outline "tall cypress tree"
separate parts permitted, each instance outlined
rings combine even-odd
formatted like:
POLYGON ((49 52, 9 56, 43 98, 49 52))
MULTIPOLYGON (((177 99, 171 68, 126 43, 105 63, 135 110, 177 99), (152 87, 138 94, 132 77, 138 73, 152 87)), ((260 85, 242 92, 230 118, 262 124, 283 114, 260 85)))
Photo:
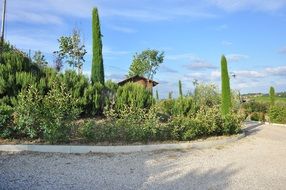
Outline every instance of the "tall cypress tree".
POLYGON ((182 83, 180 79, 179 82, 179 96, 182 97, 183 95, 182 87, 182 83))
POLYGON ((227 65, 227 61, 224 55, 221 58, 221 72, 222 96, 222 103, 221 107, 222 115, 226 115, 230 112, 231 104, 231 97, 230 86, 228 70, 227 65))
POLYGON ((102 35, 100 29, 100 23, 99 19, 98 12, 97 8, 94 8, 92 12, 92 28, 93 48, 92 52, 93 52, 92 64, 91 79, 92 83, 94 83, 98 82, 102 84, 104 84, 104 70, 102 54, 102 41, 101 39, 102 35))
POLYGON ((157 89, 156 92, 156 100, 159 100, 159 94, 157 89))
POLYGON ((269 91, 270 101, 270 105, 273 106, 274 106, 275 102, 275 90, 273 86, 271 86, 269 91))

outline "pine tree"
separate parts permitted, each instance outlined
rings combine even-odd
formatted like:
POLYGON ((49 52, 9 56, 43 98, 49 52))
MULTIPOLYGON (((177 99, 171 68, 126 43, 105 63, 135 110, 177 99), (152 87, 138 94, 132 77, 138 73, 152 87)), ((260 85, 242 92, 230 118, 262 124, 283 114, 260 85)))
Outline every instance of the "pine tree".
POLYGON ((224 55, 221 58, 221 72, 222 90, 222 103, 221 107, 222 115, 226 115, 230 112, 231 104, 231 97, 230 86, 228 70, 227 65, 227 61, 224 55))
POLYGON ((274 106, 275 102, 275 91, 274 87, 271 86, 269 91, 270 101, 270 105, 273 106, 274 106))
POLYGON ((179 82, 179 96, 182 97, 183 95, 182 87, 182 83, 180 79, 179 82))
POLYGON ((94 83, 98 82, 102 84, 104 84, 104 70, 102 52, 102 41, 101 39, 102 35, 100 29, 100 23, 99 19, 98 12, 97 8, 94 8, 92 12, 92 30, 93 44, 92 51, 93 53, 92 62, 91 81, 94 83))

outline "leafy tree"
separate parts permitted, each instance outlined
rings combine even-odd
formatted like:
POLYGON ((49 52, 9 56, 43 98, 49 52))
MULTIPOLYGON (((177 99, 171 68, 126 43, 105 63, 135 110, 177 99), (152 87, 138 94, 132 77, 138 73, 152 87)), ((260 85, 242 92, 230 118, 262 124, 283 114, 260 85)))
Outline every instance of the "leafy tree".
POLYGON ((201 108, 202 106, 213 107, 219 104, 220 102, 220 97, 218 89, 216 85, 210 84, 199 84, 195 87, 194 94, 194 102, 197 109, 201 108))
POLYGON ((34 54, 32 61, 33 63, 41 67, 44 67, 48 65, 48 63, 45 58, 45 57, 42 53, 41 51, 36 51, 34 54))
POLYGON ((221 107, 222 115, 226 115, 230 112, 231 104, 231 95, 230 86, 228 70, 227 65, 227 61, 224 55, 221 58, 221 71, 222 89, 222 103, 221 107))
POLYGON ((99 19, 98 12, 97 8, 94 8, 92 12, 92 29, 93 43, 93 47, 92 51, 93 55, 92 60, 92 64, 91 79, 92 83, 100 82, 103 86, 104 84, 104 70, 102 52, 102 42, 101 38, 102 36, 100 28, 100 23, 99 19))
POLYGON ((63 59, 59 54, 55 53, 54 54, 54 68, 55 68, 57 72, 61 71, 61 70, 63 66, 63 59))
POLYGON ((270 101, 270 105, 273 106, 275 105, 275 90, 273 86, 271 86, 269 91, 270 101))
POLYGON ((80 38, 80 34, 79 30, 75 29, 74 28, 72 35, 70 36, 63 36, 58 39, 59 45, 59 51, 54 52, 54 53, 58 53, 61 58, 65 59, 68 64, 73 67, 75 67, 78 69, 78 73, 81 73, 83 64, 85 61, 84 57, 87 52, 84 45, 82 43, 80 38))
POLYGON ((164 52, 160 52, 157 50, 152 50, 148 49, 143 51, 139 54, 136 53, 134 57, 128 73, 128 77, 137 76, 135 75, 143 76, 149 79, 153 79, 153 77, 156 73, 159 66, 163 63, 164 59, 164 52))
POLYGON ((182 87, 182 83, 180 79, 179 82, 179 94, 181 98, 183 95, 182 87))

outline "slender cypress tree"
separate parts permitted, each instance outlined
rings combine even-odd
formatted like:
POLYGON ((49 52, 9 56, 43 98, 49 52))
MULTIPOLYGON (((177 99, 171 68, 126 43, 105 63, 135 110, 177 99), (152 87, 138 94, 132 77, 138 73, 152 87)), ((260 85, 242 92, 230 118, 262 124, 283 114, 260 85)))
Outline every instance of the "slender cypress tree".
POLYGON ((156 90, 156 99, 159 100, 159 97, 158 90, 156 90))
POLYGON ((275 90, 273 86, 271 86, 269 91, 270 101, 270 105, 273 106, 274 106, 275 102, 275 90))
POLYGON ((222 93, 222 102, 221 109, 222 115, 226 115, 230 112, 231 104, 231 97, 230 86, 228 70, 227 65, 227 61, 224 55, 221 58, 221 69, 222 93))
POLYGON ((180 79, 179 82, 179 96, 182 97, 183 96, 182 87, 182 83, 180 79))
POLYGON ((92 64, 91 79, 92 83, 94 83, 98 82, 104 85, 104 70, 102 54, 102 41, 101 39, 102 35, 100 29, 100 24, 97 7, 92 10, 92 31, 93 45, 92 49, 93 55, 92 60, 92 64))
POLYGON ((170 99, 172 99, 172 93, 174 92, 169 92, 168 97, 170 99))

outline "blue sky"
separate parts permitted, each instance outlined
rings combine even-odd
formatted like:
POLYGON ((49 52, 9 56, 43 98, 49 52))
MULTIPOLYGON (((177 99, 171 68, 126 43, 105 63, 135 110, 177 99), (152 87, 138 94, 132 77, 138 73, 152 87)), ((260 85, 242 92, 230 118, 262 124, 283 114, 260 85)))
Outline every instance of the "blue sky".
POLYGON ((133 0, 55 0, 8 0, 6 39, 20 49, 25 50, 41 50, 46 56, 51 61, 51 53, 58 48, 57 39, 63 35, 69 35, 75 26, 80 29, 88 52, 84 66, 84 73, 89 74, 91 69, 91 11, 94 6, 98 7, 101 21, 101 28, 103 35, 103 48, 105 72, 106 78, 118 81, 124 78, 127 73, 134 54, 148 48, 160 50, 165 52, 165 60, 154 79, 161 83, 156 87, 161 97, 165 97, 169 91, 173 91, 176 96, 178 89, 178 80, 182 80, 184 92, 193 90, 192 80, 196 79, 201 83, 212 83, 220 85, 220 56, 225 53, 229 63, 229 71, 235 73, 236 77, 231 79, 231 87, 244 93, 253 92, 268 92, 270 85, 274 86, 277 91, 286 91, 286 0, 203 0, 199 1, 191 0, 162 0, 158 1, 144 0, 137 1, 133 0))

